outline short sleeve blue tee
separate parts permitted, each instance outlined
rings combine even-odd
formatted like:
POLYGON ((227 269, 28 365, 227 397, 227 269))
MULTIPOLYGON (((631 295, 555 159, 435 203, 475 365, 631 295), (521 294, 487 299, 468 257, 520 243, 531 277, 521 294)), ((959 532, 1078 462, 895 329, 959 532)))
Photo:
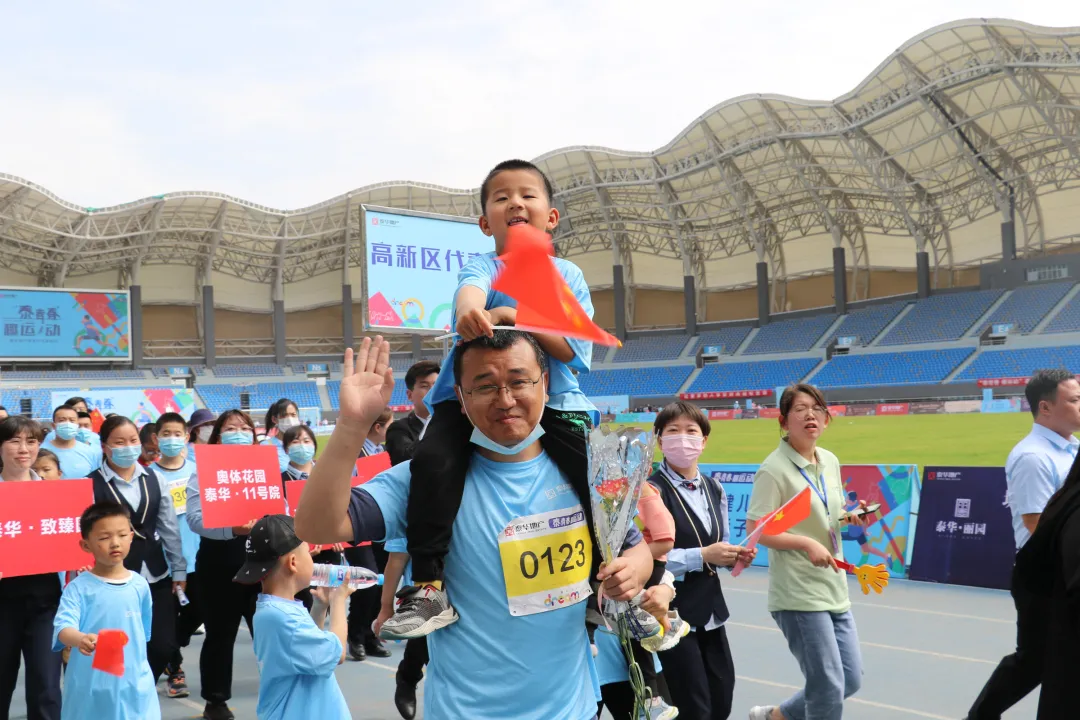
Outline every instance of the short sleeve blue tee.
POLYGON ((332 633, 319 629, 300 601, 283 599, 262 593, 258 599, 253 622, 255 654, 260 677, 257 717, 261 720, 306 720, 313 717, 322 720, 348 720, 351 715, 334 673, 342 654, 342 642, 332 633))
MULTIPOLYGON (((555 410, 588 412, 593 416, 593 425, 599 424, 599 416, 596 409, 581 390, 573 371, 580 373, 589 372, 591 364, 592 343, 585 340, 566 338, 575 355, 574 359, 568 364, 549 357, 550 384, 548 406, 555 410)), ((515 299, 491 287, 501 268, 501 264, 493 252, 474 256, 459 273, 454 305, 451 310, 451 330, 456 330, 456 294, 464 287, 476 287, 487 293, 486 309, 498 307, 516 307, 515 299)), ((585 312, 591 319, 594 311, 588 286, 580 269, 572 262, 554 257, 555 264, 585 312)), ((453 376, 453 353, 445 358, 436 383, 425 399, 430 409, 440 402, 455 399, 453 376)))
POLYGON ((56 454, 60 463, 61 477, 65 479, 83 479, 88 477, 90 473, 99 468, 101 464, 102 454, 100 446, 93 446, 78 442, 72 447, 63 449, 57 447, 47 440, 41 447, 49 450, 56 454))
MULTIPOLYGON (((499 538, 511 521, 546 512, 581 510, 577 496, 551 459, 544 453, 530 461, 518 463, 495 462, 473 452, 445 566, 446 588, 461 619, 428 637, 430 659, 425 687, 425 717, 429 720, 506 720, 592 720, 596 714, 599 686, 584 624, 585 602, 518 617, 510 613, 499 538)), ((370 494, 382 511, 388 539, 405 537, 405 517, 410 481, 410 463, 401 463, 352 492, 370 494)))

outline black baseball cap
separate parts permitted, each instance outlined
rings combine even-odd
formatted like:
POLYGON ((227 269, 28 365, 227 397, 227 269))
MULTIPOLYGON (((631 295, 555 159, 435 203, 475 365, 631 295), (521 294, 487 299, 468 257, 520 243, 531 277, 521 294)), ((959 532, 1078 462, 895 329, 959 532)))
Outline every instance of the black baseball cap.
POLYGON ((279 559, 299 547, 302 541, 295 534, 293 518, 283 514, 265 515, 255 523, 246 541, 246 561, 234 579, 238 583, 253 584, 261 581, 276 565, 279 559))

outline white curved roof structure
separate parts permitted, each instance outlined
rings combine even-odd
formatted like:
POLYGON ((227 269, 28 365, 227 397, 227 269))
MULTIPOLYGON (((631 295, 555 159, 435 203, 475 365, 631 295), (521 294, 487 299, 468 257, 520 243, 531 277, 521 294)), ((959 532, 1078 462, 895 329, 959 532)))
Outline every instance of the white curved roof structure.
MULTIPOLYGON (((561 255, 579 257, 593 286, 603 287, 615 260, 624 266, 629 285, 682 287, 681 275, 695 275, 699 290, 717 290, 752 285, 754 262, 768 261, 771 276, 781 280, 831 271, 831 246, 846 246, 858 298, 859 274, 874 268, 913 266, 915 249, 927 249, 934 266, 948 269, 973 265, 1000 255, 998 237, 966 237, 962 229, 1016 204, 1018 252, 1028 255, 1073 242, 1080 232, 1072 226, 1071 203, 1045 202, 1051 194, 1080 187, 1080 28, 1044 28, 1007 20, 965 20, 933 28, 893 52, 853 91, 833 101, 810 101, 774 95, 748 95, 719 104, 697 118, 665 146, 646 153, 585 146, 556 149, 535 161, 550 174, 564 219, 556 238, 561 255)), ((411 182, 388 182, 364 187, 307 208, 282 211, 213 192, 176 192, 106 208, 80 208, 21 178, 0 174, 0 265, 36 277, 41 285, 73 284, 73 277, 122 268, 131 281, 145 265, 186 264, 206 278, 212 271, 255 282, 284 284, 363 263, 357 214, 362 203, 460 215, 479 214, 477 191, 411 182)))

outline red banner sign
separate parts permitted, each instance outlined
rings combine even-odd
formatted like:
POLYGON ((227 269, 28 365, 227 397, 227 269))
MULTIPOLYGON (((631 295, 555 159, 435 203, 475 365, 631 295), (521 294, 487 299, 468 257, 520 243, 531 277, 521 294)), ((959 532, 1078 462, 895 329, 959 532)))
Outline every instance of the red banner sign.
POLYGON ((730 409, 710 409, 708 412, 708 418, 711 420, 730 420, 735 418, 735 411, 730 409))
POLYGON ((829 405, 828 408, 829 414, 833 417, 841 417, 846 416, 847 412, 847 405, 829 405))
POLYGON ((758 412, 759 418, 775 419, 780 417, 780 412, 779 408, 773 407, 759 407, 758 412))
POLYGON ((11 577, 73 570, 93 564, 93 557, 80 548, 80 516, 94 502, 92 481, 88 479, 16 482, 0 482, 0 577, 11 577))
POLYGON ((261 445, 210 445, 200 444, 195 446, 203 524, 207 529, 238 526, 268 514, 280 514, 286 512, 276 447, 261 445))
POLYGON ((895 403, 893 404, 881 404, 877 405, 876 412, 877 415, 905 415, 909 414, 909 403, 895 403))
POLYGON ((737 391, 701 392, 683 393, 679 395, 680 399, 685 400, 705 400, 720 399, 743 398, 766 397, 773 395, 773 391, 769 390, 740 390, 737 391))
POLYGON ((982 378, 977 380, 977 385, 981 388, 1026 386, 1029 380, 1029 377, 1008 377, 1004 378, 982 378))
POLYGON ((352 486, 355 487, 364 483, 373 478, 377 475, 391 468, 391 463, 389 453, 383 452, 370 456, 358 458, 355 465, 357 473, 352 479, 352 486))
POLYGON ((412 410, 414 406, 411 404, 407 404, 403 405, 391 405, 387 407, 393 412, 408 412, 412 410))

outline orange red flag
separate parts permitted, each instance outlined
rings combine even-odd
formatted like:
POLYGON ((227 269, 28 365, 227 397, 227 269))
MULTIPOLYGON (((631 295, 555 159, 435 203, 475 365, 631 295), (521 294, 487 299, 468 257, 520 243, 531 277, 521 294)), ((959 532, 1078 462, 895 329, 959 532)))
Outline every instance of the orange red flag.
POLYGON ((798 494, 765 519, 761 533, 767 535, 777 535, 785 532, 809 517, 811 508, 810 488, 806 487, 798 494))
POLYGON ((100 431, 101 426, 105 420, 104 416, 98 408, 93 408, 90 412, 92 427, 95 433, 100 431))
POLYGON ((622 346, 618 339, 595 324, 581 306, 553 261, 553 247, 549 236, 543 231, 528 225, 516 225, 509 229, 506 251, 500 258, 504 267, 491 287, 514 298, 518 303, 516 325, 524 329, 587 340, 606 346, 622 346))
POLYGON ((93 657, 92 668, 104 672, 120 677, 125 674, 124 649, 129 640, 128 635, 122 630, 104 629, 99 631, 97 642, 93 657))

